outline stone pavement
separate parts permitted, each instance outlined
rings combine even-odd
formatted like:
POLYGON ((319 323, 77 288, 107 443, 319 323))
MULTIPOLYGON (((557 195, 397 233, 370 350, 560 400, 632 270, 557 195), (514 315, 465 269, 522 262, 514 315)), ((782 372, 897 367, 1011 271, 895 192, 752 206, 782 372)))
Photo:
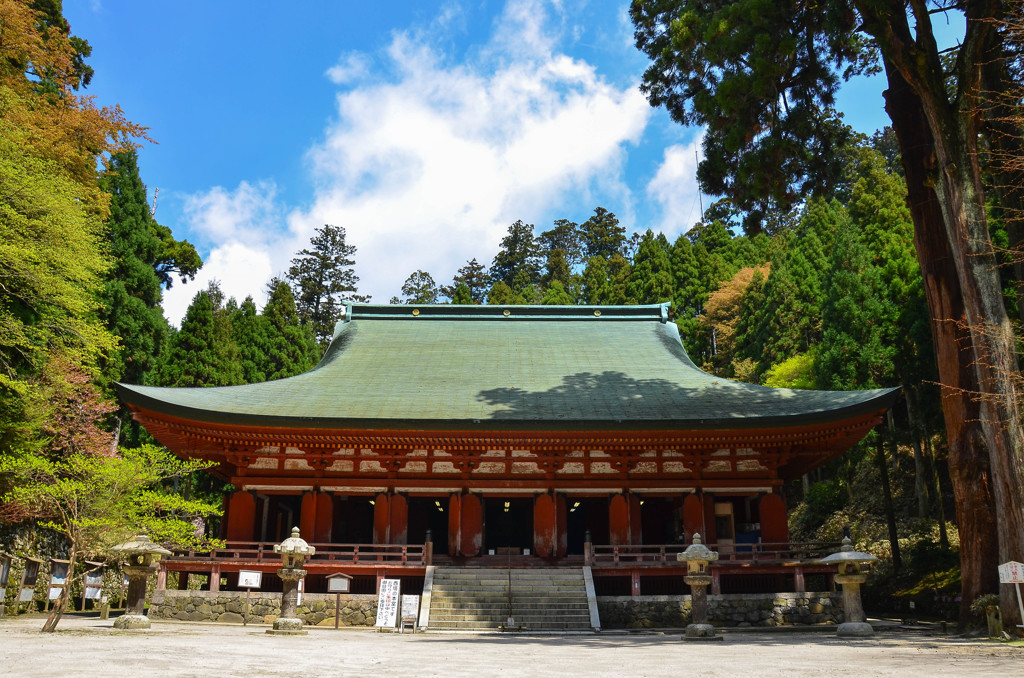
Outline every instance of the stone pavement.
POLYGON ((829 632, 767 632, 727 633, 723 642, 711 644, 681 642, 681 633, 610 633, 561 636, 480 634, 380 633, 370 630, 316 628, 304 636, 282 637, 267 636, 265 627, 154 621, 150 631, 117 631, 111 621, 88 615, 64 617, 56 634, 41 634, 42 616, 0 619, 0 676, 50 678, 57 675, 156 677, 219 677, 424 676, 685 676, 804 677, 926 676, 930 677, 1024 676, 1024 646, 926 635, 919 632, 885 630, 869 640, 841 641, 829 632))

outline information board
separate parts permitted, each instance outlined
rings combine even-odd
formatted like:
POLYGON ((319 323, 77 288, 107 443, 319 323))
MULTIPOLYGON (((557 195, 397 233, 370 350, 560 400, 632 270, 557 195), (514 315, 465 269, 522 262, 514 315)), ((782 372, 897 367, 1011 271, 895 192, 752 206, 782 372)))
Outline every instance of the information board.
POLYGON ((84 584, 83 599, 88 599, 97 600, 101 598, 102 593, 103 573, 102 569, 95 569, 86 572, 84 576, 84 584))
POLYGON ((419 610, 420 596, 416 595, 406 595, 401 597, 401 619, 403 625, 410 624, 415 627, 418 620, 419 610))
POLYGON ((999 577, 1000 583, 1024 583, 1024 563, 1011 561, 998 566, 999 577))
POLYGON ((52 565, 51 570, 50 584, 48 596, 49 600, 56 600, 59 596, 67 581, 69 563, 67 561, 51 560, 52 565))
POLYGON ((238 588, 261 588, 261 577, 262 573, 259 571, 252 571, 240 570, 238 576, 238 588))
POLYGON ((400 589, 400 580, 396 579, 382 579, 380 585, 377 614, 375 626, 381 628, 392 628, 396 627, 398 620, 400 589))

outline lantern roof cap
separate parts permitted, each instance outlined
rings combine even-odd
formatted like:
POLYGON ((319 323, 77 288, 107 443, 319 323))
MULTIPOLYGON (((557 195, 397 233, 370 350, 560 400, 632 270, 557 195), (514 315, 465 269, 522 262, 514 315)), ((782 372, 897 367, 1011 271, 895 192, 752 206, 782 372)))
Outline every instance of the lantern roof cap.
POLYGON ((119 544, 111 548, 111 551, 127 556, 138 555, 154 555, 165 556, 172 555, 170 551, 151 541, 145 532, 142 532, 136 536, 134 540, 119 544))
POLYGON ((871 554, 854 550, 852 543, 849 537, 844 537, 840 551, 820 559, 819 563, 826 564, 853 563, 865 564, 877 561, 877 557, 871 554))
POLYGON ((707 546, 702 543, 702 539, 700 533, 694 533, 691 545, 686 548, 683 552, 677 554, 677 561, 707 561, 709 562, 718 560, 719 556, 717 552, 710 550, 707 546))
POLYGON ((293 527, 291 531, 291 536, 278 545, 274 545, 274 553, 291 554, 306 556, 311 556, 315 554, 315 547, 310 546, 307 542, 300 537, 300 531, 299 527, 293 527))

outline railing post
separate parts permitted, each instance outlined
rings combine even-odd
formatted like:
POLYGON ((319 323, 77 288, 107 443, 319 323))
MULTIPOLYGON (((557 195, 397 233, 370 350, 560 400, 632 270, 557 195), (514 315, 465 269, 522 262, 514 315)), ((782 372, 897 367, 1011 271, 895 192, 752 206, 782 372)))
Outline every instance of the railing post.
POLYGON ((640 569, 635 568, 630 571, 631 577, 631 596, 639 596, 641 592, 640 569))
POLYGON ((428 529, 425 536, 424 551, 424 560, 426 565, 428 566, 432 565, 433 542, 432 531, 428 529))
POLYGON ((586 530, 584 537, 584 562, 586 566, 591 566, 593 563, 594 552, 591 533, 589 530, 586 530))

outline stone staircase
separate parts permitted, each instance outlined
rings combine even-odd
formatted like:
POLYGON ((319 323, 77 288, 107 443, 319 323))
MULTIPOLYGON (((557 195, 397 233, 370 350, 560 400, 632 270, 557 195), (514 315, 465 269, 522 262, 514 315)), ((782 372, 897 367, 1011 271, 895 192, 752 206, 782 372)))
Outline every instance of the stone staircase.
POLYGON ((428 630, 462 630, 466 631, 495 630, 507 625, 509 614, 509 587, 511 582, 513 630, 559 632, 589 632, 593 630, 585 576, 582 568, 514 568, 510 569, 437 567, 433 571, 430 594, 428 630))

